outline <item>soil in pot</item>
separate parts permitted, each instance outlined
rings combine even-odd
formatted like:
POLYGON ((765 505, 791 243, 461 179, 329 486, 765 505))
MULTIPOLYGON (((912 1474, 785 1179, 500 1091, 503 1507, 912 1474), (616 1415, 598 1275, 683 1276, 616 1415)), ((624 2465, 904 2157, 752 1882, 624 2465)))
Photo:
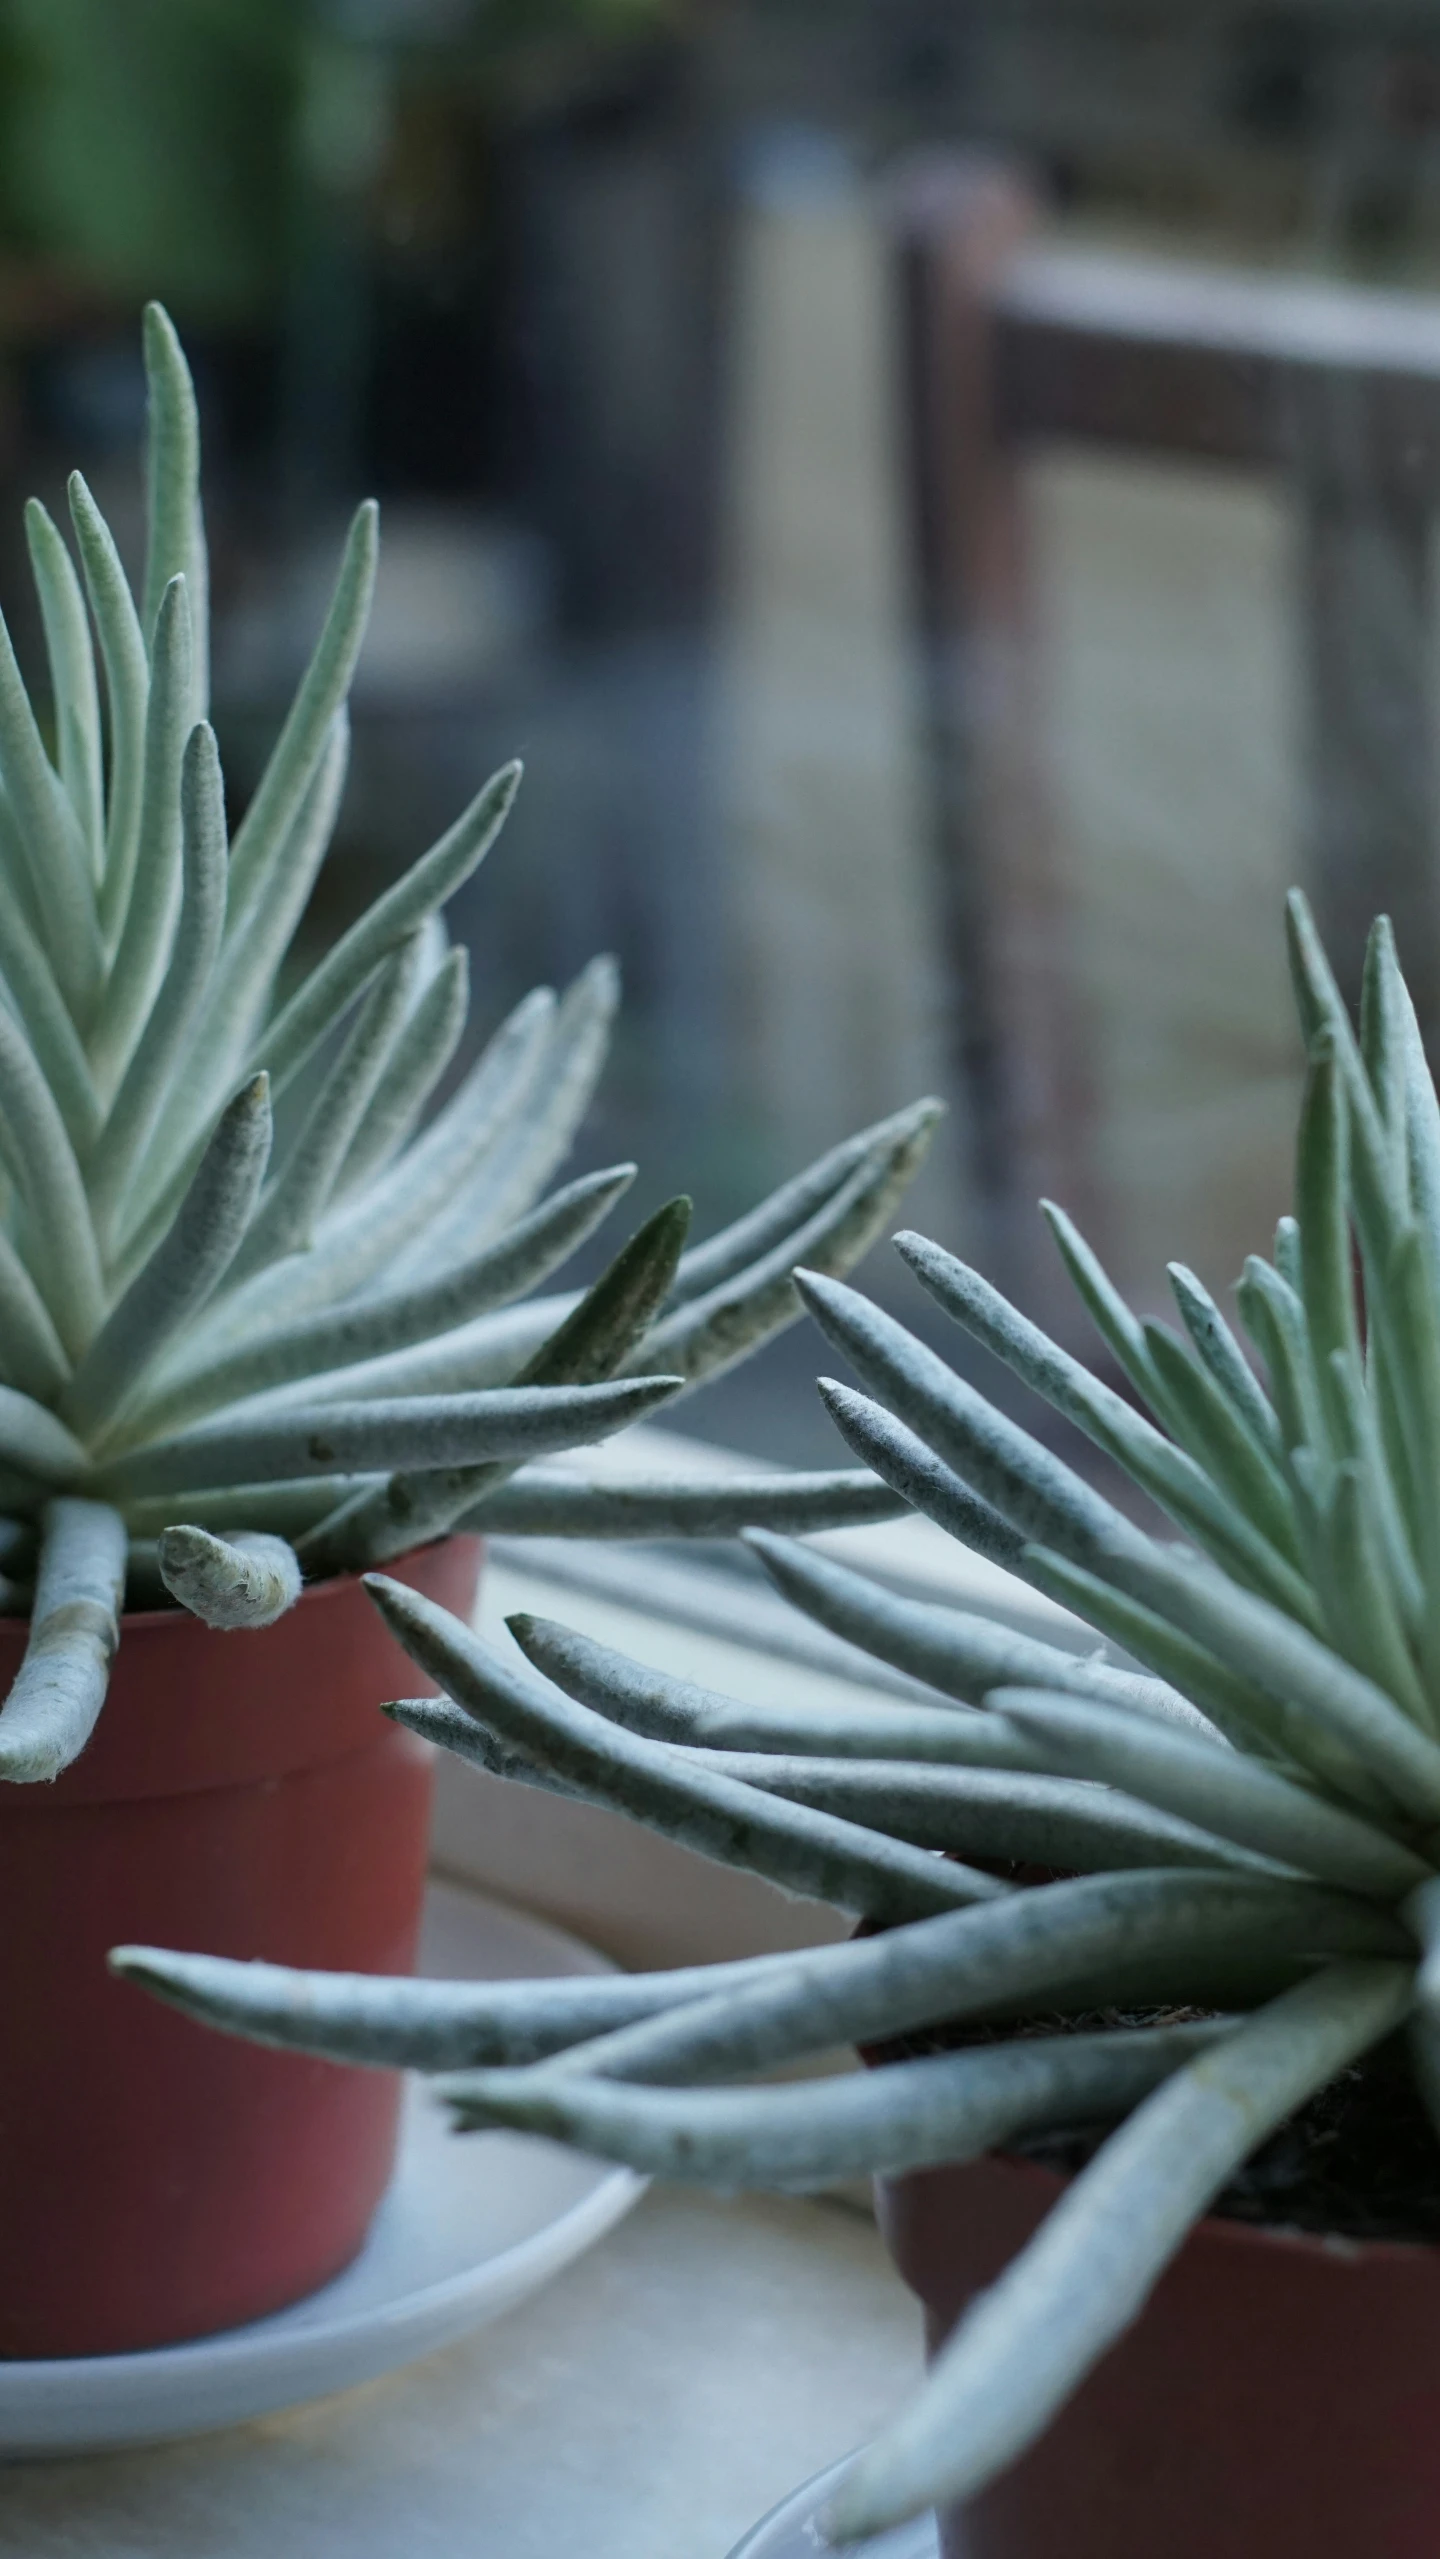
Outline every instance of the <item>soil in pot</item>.
MULTIPOLYGON (((218 1635, 179 1610, 127 1617, 106 1707, 90 1747, 53 1787, 0 1789, 0 2160, 0 2353, 19 2358, 113 2353, 190 2338, 266 2314, 324 2283, 357 2253, 394 2163, 399 2078, 260 2049, 198 2027, 106 1972, 108 1947, 129 1940, 343 1971, 402 1972, 412 1968, 423 1896, 431 1786, 430 1751, 377 1712, 385 1699, 429 1688, 382 1624, 357 1579, 318 1585, 270 1629, 218 1635)), ((472 1608, 481 1551, 475 1538, 451 1538, 388 1568, 459 1615, 472 1608)), ((23 1624, 0 1622, 0 1679, 8 1684, 24 1642, 23 1624)))

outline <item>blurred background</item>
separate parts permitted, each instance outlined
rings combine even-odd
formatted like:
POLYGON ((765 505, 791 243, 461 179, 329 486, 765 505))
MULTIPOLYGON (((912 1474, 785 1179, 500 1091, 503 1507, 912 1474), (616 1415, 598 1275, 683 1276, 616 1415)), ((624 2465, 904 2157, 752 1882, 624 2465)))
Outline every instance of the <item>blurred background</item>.
MULTIPOLYGON (((347 510, 371 490, 385 507, 378 609, 360 672, 350 795, 310 927, 328 935, 514 751, 529 775, 512 827, 451 917, 475 958, 477 1036, 529 985, 616 950, 628 1002, 589 1157, 640 1156, 643 1206, 687 1186, 707 1227, 854 1125, 937 1088, 951 1113, 914 1216, 1075 1337, 1033 1200, 1044 1189, 1072 1209, 1138 1307, 1160 1308, 1168 1256, 1224 1289, 1286 1204, 1298 1068, 1280 934, 1284 887, 1305 880, 1352 987, 1367 915, 1389 906, 1428 1026, 1440 1019, 1430 552, 1440 454, 1440 19, 1376 0, 724 0, 0 0, 0 594, 33 667, 19 503, 78 463, 132 544, 138 515, 139 304, 161 295, 187 338, 202 400, 216 609, 216 714, 237 814, 317 627, 347 510)), ((781 1457, 830 1459, 835 1446, 809 1391, 814 1346, 794 1339, 686 1411, 693 1428, 781 1457)))

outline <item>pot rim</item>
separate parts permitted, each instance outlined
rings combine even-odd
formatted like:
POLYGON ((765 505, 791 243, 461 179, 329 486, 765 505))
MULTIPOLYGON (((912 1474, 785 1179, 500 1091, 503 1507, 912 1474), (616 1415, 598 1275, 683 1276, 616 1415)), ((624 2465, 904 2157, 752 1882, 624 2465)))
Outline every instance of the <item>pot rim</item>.
MULTIPOLYGON (((1417 2262, 1440 2263, 1440 2241, 1359 2238, 1342 2233, 1317 2232, 1284 2223, 1250 2222, 1207 2212, 1193 2224, 1182 2245, 1202 2240, 1208 2245, 1245 2249, 1279 2248, 1352 2264, 1362 2261, 1413 2265, 1417 2262)), ((1055 2199, 1073 2182, 1073 2175, 1001 2150, 984 2152, 975 2160, 937 2163, 934 2167, 878 2177, 877 2186, 890 2189, 944 2175, 960 2176, 983 2163, 1028 2183, 1046 2188, 1055 2199)))
MULTIPOLYGON (((214 1630, 185 1608, 136 1611, 122 1618, 107 1698, 94 1731, 76 1761, 47 1786, 0 1786, 0 1822, 238 1785, 261 1784, 372 1745, 388 1728, 378 1708, 383 1699, 434 1693, 352 1574, 327 1576, 266 1628, 214 1630), (357 1710, 344 1664, 370 1652, 385 1664, 373 1712, 357 1710)), ((390 1572, 411 1587, 467 1614, 483 1565, 484 1540, 470 1531, 435 1539, 390 1560, 390 1572)), ((0 1671, 18 1669, 29 1627, 12 1620, 0 1639, 0 1671)))
MULTIPOLYGON (((483 1532, 452 1530, 422 1541, 387 1560, 385 1567, 366 1567, 363 1571, 331 1574, 303 1584, 298 1598, 291 1604, 294 1609, 305 1608, 313 1602, 353 1587, 371 1570, 392 1570, 431 1548, 468 1539, 483 1547, 483 1532)), ((206 1632, 219 1635, 265 1631, 245 1628, 225 1629, 209 1627, 177 1601, 170 1607, 123 1611, 119 1620, 122 1632, 128 1628, 161 1627, 189 1619, 206 1632)), ((28 1617, 9 1620, 15 1624, 29 1624, 28 1617)))

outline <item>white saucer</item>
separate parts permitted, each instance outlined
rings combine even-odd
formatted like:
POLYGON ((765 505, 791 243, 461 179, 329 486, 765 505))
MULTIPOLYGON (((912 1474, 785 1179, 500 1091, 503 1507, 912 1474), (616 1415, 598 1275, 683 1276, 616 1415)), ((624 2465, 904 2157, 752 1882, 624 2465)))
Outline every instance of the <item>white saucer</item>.
MULTIPOLYGON (((397 2170, 361 2256, 336 2281, 288 2310, 245 2327, 185 2345, 119 2356, 0 2363, 0 2458, 31 2458, 170 2439, 233 2424, 376 2377, 454 2340, 511 2310, 603 2235, 640 2196, 643 2180, 538 2140, 505 2134, 456 2137, 423 2082, 410 2082, 397 2170)), ((470 1892, 439 1883, 431 1886, 419 1969, 434 1977, 533 1977, 613 1969, 604 1958, 557 1929, 470 1892)))
MULTIPOLYGON (((843 2559, 843 2554, 821 2534, 818 2518, 850 2463, 844 2460, 808 2482, 774 2510, 730 2553, 730 2559, 843 2559)), ((933 2516, 926 2515, 862 2545, 843 2545, 862 2554, 864 2559, 939 2559, 937 2531, 933 2516)))

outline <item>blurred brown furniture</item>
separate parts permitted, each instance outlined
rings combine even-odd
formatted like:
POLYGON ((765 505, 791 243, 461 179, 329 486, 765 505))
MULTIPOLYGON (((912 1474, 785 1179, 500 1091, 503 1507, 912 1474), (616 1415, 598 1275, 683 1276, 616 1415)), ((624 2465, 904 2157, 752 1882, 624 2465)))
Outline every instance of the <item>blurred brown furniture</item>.
POLYGON ((1033 1192, 1053 1188, 1085 1217, 1088 1212, 1086 1043, 1066 965, 1065 898, 1038 778, 1021 467, 1029 450, 1063 444, 1267 470, 1281 476, 1297 510, 1304 817, 1296 861, 1349 994, 1357 999, 1365 927, 1375 911, 1390 912, 1423 1023, 1440 1033, 1440 902, 1435 823, 1436 744, 1429 563, 1431 516, 1440 494, 1440 299, 1283 276, 1201 269, 1043 245, 1037 199, 1011 167, 961 155, 925 155, 896 174, 890 198, 901 280, 915 583, 936 781, 935 832, 962 1072, 976 1126, 977 1172, 994 1221, 990 1247, 1031 1304, 1050 1296, 1034 1251, 1033 1192))

